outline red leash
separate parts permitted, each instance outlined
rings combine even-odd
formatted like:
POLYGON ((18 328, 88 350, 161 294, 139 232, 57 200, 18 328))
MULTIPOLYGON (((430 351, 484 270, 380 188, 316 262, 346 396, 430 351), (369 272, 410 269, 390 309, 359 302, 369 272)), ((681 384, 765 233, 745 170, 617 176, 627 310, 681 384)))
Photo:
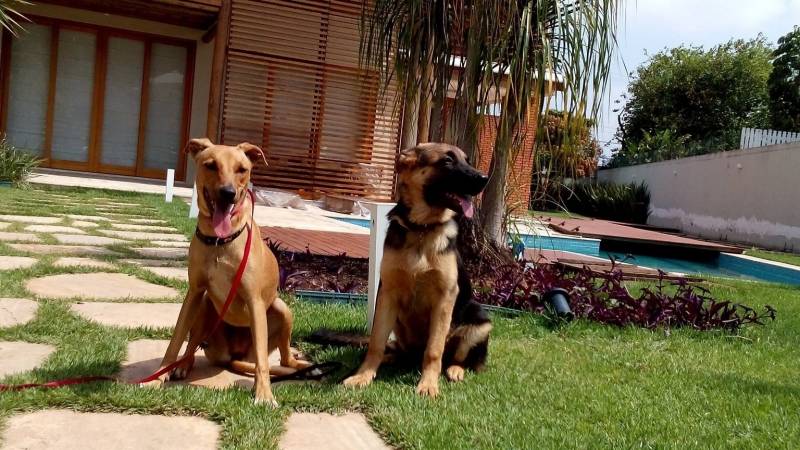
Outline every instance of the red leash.
MULTIPOLYGON (((233 280, 225 302, 214 326, 208 334, 208 336, 212 335, 223 323, 223 319, 235 297, 241 282, 249 258, 252 241, 252 227, 250 223, 246 223, 247 237, 243 256, 233 280)), ((55 388, 72 385, 81 384, 99 381, 119 381, 114 378, 106 376, 87 376, 66 379, 42 383, 33 383, 14 385, 10 385, 0 384, 0 392, 9 391, 19 391, 32 388, 55 388)), ((140 380, 126 383, 131 384, 140 384, 152 381, 173 370, 187 359, 193 357, 199 348, 196 347, 171 364, 140 380)), ((253 192, 248 190, 254 212, 255 200, 253 192)))

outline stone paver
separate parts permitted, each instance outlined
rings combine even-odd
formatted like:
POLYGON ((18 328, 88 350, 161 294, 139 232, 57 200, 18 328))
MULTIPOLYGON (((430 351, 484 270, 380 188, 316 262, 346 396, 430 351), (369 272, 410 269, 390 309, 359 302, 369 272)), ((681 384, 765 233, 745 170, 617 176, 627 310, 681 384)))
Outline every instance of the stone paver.
POLYGON ((15 326, 26 323, 35 317, 38 307, 38 303, 34 301, 26 299, 8 298, 0 298, 0 328, 15 326))
MULTIPOLYGON (((118 375, 123 381, 137 381, 149 375, 158 369, 169 342, 168 340, 158 340, 143 339, 133 341, 128 344, 127 356, 118 375)), ((240 386, 249 389, 253 387, 253 377, 236 373, 211 365, 206 358, 202 350, 196 353, 194 368, 186 379, 169 384, 186 384, 217 389, 222 389, 234 386, 240 386)), ((280 353, 276 350, 269 356, 270 366, 278 366, 280 362, 280 353)), ((184 342, 180 354, 184 353, 186 344, 184 342)), ((296 349, 291 350, 296 353, 296 349)))
POLYGON ((136 265, 139 266, 162 267, 174 267, 183 263, 182 261, 159 259, 122 259, 118 261, 121 263, 136 265))
POLYGON ((63 220, 58 217, 29 216, 24 215, 0 215, 0 221, 20 222, 24 223, 33 224, 55 224, 59 223, 63 220))
POLYGON ((72 225, 76 227, 87 228, 94 228, 99 226, 98 223, 89 221, 77 220, 72 220, 72 225))
POLYGON ((61 233, 82 234, 86 234, 85 231, 78 228, 68 226, 58 225, 30 225, 24 228, 26 231, 40 233, 61 233))
POLYGON ((11 374, 25 372, 35 368, 43 362, 56 348, 50 345, 14 341, 0 341, 0 379, 11 374))
POLYGON ((124 244, 129 242, 127 241, 114 238, 100 236, 88 235, 55 234, 52 235, 59 243, 75 245, 98 245, 100 246, 105 245, 124 244))
POLYGON ((183 234, 169 233, 155 233, 134 231, 116 230, 101 230, 100 232, 103 234, 124 239, 135 240, 143 240, 150 241, 154 240, 167 241, 187 241, 187 238, 183 234))
POLYGON ((31 267, 38 261, 37 259, 28 257, 6 256, 0 255, 0 271, 5 270, 12 270, 31 267))
POLYGON ((19 251, 37 254, 44 254, 49 255, 53 254, 72 255, 118 255, 118 253, 102 247, 77 245, 57 245, 35 244, 7 244, 12 248, 19 251))
POLYGON ((148 258, 177 259, 182 259, 187 257, 188 253, 188 249, 184 248, 170 248, 148 247, 142 248, 132 248, 131 250, 143 257, 148 258))
POLYGON ((96 222, 105 221, 109 221, 110 219, 106 217, 102 216, 88 215, 80 215, 68 214, 67 217, 74 220, 89 221, 96 222))
POLYGON ((178 448, 188 448, 200 450, 210 450, 217 449, 220 427, 212 421, 198 417, 189 417, 108 413, 85 413, 66 410, 43 410, 12 416, 8 421, 2 439, 5 450, 45 450, 49 449, 116 450, 160 450, 178 448))
POLYGON ((128 220, 128 221, 132 223, 143 224, 165 224, 168 222, 167 221, 160 219, 138 218, 132 218, 128 220))
POLYGON ((188 281, 188 268, 163 267, 149 266, 144 266, 143 268, 160 276, 168 278, 172 278, 184 281, 188 281))
POLYGON ((137 231, 160 232, 168 232, 179 233, 174 227, 153 225, 135 224, 128 224, 116 223, 111 225, 114 229, 137 231))
POLYGON ((121 303, 87 302, 72 304, 71 308, 75 313, 104 325, 134 328, 140 327, 161 328, 173 328, 182 305, 178 303, 121 303))
POLYGON ((12 224, 8 222, 0 222, 0 230, 3 230, 7 228, 12 224))
POLYGON ((190 248, 190 242, 167 241, 155 240, 149 243, 159 247, 183 248, 190 248))
POLYGON ((74 257, 61 257, 54 261, 53 265, 57 267, 84 267, 106 269, 113 269, 114 265, 108 262, 90 258, 74 257))
POLYGON ((147 299, 173 297, 179 295, 175 289, 146 282, 130 275, 115 273, 97 272, 99 273, 69 274, 54 275, 31 279, 26 282, 26 289, 39 297, 58 298, 81 298, 103 300, 117 300, 133 298, 138 299, 147 299))
POLYGON ((41 242, 41 239, 35 234, 30 233, 8 232, 0 232, 0 241, 13 242, 41 242))
POLYGON ((286 431, 279 441, 279 450, 299 450, 323 448, 327 450, 386 450, 390 449, 372 429, 363 415, 355 413, 349 413, 339 416, 323 413, 319 414, 309 413, 292 413, 286 423, 286 431))

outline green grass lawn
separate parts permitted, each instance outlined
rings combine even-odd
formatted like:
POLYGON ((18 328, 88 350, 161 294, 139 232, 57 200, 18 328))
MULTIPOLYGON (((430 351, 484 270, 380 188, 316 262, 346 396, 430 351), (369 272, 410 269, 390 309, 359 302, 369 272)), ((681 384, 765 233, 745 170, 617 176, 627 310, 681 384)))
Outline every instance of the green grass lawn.
POLYGON ((796 254, 783 252, 779 252, 757 249, 753 248, 745 251, 745 255, 756 257, 773 261, 780 262, 797 266, 800 266, 800 254, 796 254))
MULTIPOLYGON (((403 448, 434 449, 471 448, 722 448, 797 448, 800 444, 800 337, 800 288, 761 283, 715 279, 705 284, 715 295, 755 306, 770 304, 779 310, 777 321, 746 329, 736 336, 718 332, 670 331, 612 327, 581 321, 555 329, 539 316, 527 314, 516 317, 495 316, 488 369, 481 374, 469 374, 463 383, 451 384, 444 380, 440 399, 422 399, 414 393, 419 371, 382 368, 375 383, 364 390, 345 389, 336 382, 313 385, 277 384, 273 388, 282 408, 275 410, 253 405, 250 392, 236 388, 220 391, 175 386, 158 391, 110 382, 50 390, 36 390, 0 394, 0 426, 13 413, 46 408, 203 416, 222 425, 222 448, 275 448, 285 419, 293 411, 361 411, 389 445, 403 448)), ((0 330, 0 341, 18 340, 55 345, 58 350, 39 369, 2 380, 7 383, 42 381, 82 375, 113 375, 123 362, 127 342, 143 338, 169 338, 169 330, 125 329, 98 326, 71 313, 65 301, 42 299, 37 319, 25 325, 0 330)), ((316 361, 337 360, 345 363, 340 377, 357 366, 363 353, 359 350, 325 348, 304 341, 316 328, 355 329, 365 326, 365 309, 290 301, 296 319, 294 336, 299 348, 316 361)), ((183 203, 165 205, 158 196, 101 193, 155 207, 156 213, 189 235, 194 228, 183 203)), ((0 297, 27 296, 21 281, 33 276, 70 271, 52 267, 49 256, 30 269, 0 272, 0 297)), ((12 213, 46 214, 54 209, 34 202, 38 192, 0 191, 0 207, 12 213), (11 207, 14 198, 27 199, 11 207)), ((134 275, 185 291, 186 285, 142 273, 136 267, 124 267, 134 275)), ((91 213, 90 199, 100 194, 96 191, 65 191, 79 199, 86 214, 91 213)), ((9 247, 0 245, 1 254, 10 254, 9 247)))

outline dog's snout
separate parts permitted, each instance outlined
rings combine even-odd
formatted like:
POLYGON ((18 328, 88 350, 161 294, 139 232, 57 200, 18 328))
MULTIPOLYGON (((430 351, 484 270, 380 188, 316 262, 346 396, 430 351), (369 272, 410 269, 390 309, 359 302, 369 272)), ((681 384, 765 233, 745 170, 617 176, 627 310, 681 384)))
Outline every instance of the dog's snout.
POLYGON ((222 186, 219 190, 219 196, 222 201, 233 202, 235 198, 236 194, 236 190, 233 186, 228 185, 222 186))

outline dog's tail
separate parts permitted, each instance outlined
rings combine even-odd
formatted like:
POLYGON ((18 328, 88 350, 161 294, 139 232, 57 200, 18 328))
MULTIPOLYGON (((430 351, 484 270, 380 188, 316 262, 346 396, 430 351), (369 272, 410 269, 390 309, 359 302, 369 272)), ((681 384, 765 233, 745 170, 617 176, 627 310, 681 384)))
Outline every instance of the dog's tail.
POLYGON ((325 329, 319 329, 309 336, 309 341, 320 344, 343 346, 362 347, 366 347, 369 342, 369 336, 352 332, 344 332, 325 329))

